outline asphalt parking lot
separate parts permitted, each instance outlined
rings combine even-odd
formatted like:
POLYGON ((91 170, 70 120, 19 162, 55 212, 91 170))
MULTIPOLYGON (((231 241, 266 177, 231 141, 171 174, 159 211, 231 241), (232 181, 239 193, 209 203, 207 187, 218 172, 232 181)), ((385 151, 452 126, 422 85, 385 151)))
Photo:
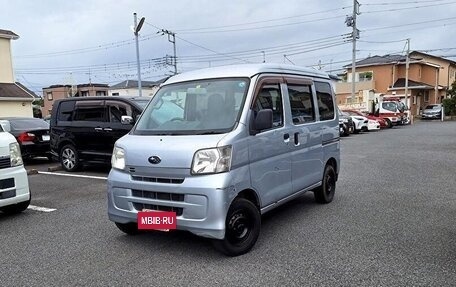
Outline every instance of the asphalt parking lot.
MULTIPOLYGON (((30 175, 29 179, 32 192, 32 205, 48 209, 44 211, 30 209, 17 216, 0 216, 0 286, 192 286, 400 286, 455 286, 456 275, 456 122, 443 122, 429 121, 382 131, 350 136, 341 140, 341 155, 342 165, 334 201, 328 205, 317 205, 310 193, 264 216, 260 238, 251 253, 235 258, 225 257, 213 249, 209 241, 184 232, 161 233, 153 232, 132 237, 124 235, 107 218, 105 178, 110 170, 105 167, 93 168, 80 174, 86 177, 65 177, 63 171, 30 175)), ((51 163, 34 161, 26 168, 46 172, 51 163)))

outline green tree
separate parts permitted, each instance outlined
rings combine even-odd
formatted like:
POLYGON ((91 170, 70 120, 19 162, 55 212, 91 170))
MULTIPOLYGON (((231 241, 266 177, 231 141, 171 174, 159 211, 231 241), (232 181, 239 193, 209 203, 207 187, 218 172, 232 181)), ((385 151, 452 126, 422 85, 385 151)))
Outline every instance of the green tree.
POLYGON ((447 92, 447 94, 448 98, 444 99, 442 102, 444 109, 445 116, 446 115, 456 116, 456 81, 454 81, 451 86, 451 87, 447 92))

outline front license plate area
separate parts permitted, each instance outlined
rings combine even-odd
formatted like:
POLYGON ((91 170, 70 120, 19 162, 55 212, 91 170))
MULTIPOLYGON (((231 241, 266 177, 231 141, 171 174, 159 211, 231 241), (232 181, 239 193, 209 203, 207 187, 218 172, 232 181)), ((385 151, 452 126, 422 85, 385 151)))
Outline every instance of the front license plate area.
POLYGON ((159 211, 144 209, 142 211, 138 212, 137 217, 138 230, 152 230, 167 231, 176 229, 177 218, 176 217, 176 212, 159 211))

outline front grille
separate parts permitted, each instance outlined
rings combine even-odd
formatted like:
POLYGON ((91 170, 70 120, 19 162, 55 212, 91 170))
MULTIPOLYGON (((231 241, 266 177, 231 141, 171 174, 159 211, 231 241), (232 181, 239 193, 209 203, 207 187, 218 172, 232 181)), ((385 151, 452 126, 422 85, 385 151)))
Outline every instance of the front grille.
POLYGON ((162 211, 175 212, 176 214, 176 216, 181 216, 183 212, 183 208, 174 207, 164 206, 149 204, 137 203, 133 203, 134 208, 139 211, 141 211, 145 209, 151 210, 162 211))
POLYGON ((9 156, 7 157, 0 158, 0 169, 7 168, 11 167, 11 161, 9 156))
POLYGON ((161 192, 157 192, 142 190, 132 190, 132 194, 134 197, 138 197, 145 198, 162 200, 173 201, 183 202, 184 200, 184 195, 182 194, 169 193, 161 192))
POLYGON ((132 176, 132 179, 136 181, 152 182, 159 183, 178 184, 182 184, 184 180, 183 178, 162 178, 152 177, 136 176, 132 176))
POLYGON ((6 189, 11 188, 15 186, 15 183, 14 178, 10 178, 6 179, 0 180, 0 189, 6 189))

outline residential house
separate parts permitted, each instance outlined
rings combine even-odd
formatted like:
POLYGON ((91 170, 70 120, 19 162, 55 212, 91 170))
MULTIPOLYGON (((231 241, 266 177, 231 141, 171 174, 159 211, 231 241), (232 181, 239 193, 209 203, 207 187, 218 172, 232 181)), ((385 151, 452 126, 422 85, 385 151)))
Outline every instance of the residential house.
MULTIPOLYGON (((109 95, 114 96, 139 96, 138 81, 134 80, 126 80, 122 82, 114 85, 109 88, 109 95)), ((165 78, 158 81, 141 81, 142 96, 153 96, 158 89, 161 83, 162 83, 168 78, 165 78)))
MULTIPOLYGON (((406 56, 400 55, 386 55, 382 56, 373 56, 356 62, 356 73, 354 78, 356 83, 355 97, 351 98, 351 90, 352 74, 350 65, 345 66, 345 81, 337 83, 337 101, 339 105, 355 105, 363 100, 363 95, 370 91, 379 94, 383 94, 387 96, 395 96, 401 98, 405 103, 406 56)), ((408 100, 407 105, 411 107, 411 111, 413 115, 417 115, 426 105, 430 104, 441 103, 442 99, 446 96, 446 91, 456 79, 456 62, 451 60, 416 51, 410 53, 409 63, 408 84, 408 100)))
POLYGON ((43 117, 47 116, 51 114, 53 104, 56 100, 71 97, 76 97, 99 96, 108 96, 108 85, 106 84, 88 83, 90 84, 68 85, 52 85, 43 89, 43 99, 44 105, 42 109, 42 113, 43 117))
POLYGON ((38 96, 21 84, 15 81, 12 62, 11 49, 11 40, 15 40, 20 37, 12 31, 0 29, 0 117, 15 116, 33 117, 33 112, 32 103, 38 96))

